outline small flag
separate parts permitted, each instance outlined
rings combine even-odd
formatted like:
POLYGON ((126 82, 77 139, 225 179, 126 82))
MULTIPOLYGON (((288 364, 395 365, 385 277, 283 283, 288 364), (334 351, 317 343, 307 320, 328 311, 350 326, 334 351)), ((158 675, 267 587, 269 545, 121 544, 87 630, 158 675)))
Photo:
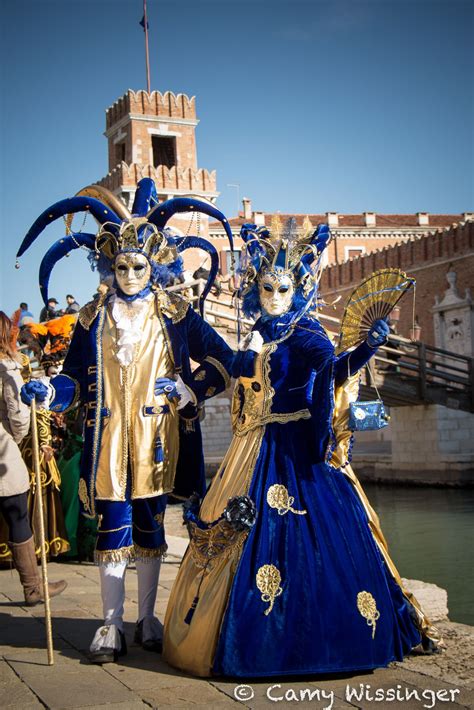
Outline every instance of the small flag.
MULTIPOLYGON (((145 17, 143 14, 143 16, 140 22, 139 23, 141 27, 142 25, 142 27, 145 32, 145 17)), ((149 29, 149 25, 148 20, 146 24, 146 28, 147 30, 149 29)))

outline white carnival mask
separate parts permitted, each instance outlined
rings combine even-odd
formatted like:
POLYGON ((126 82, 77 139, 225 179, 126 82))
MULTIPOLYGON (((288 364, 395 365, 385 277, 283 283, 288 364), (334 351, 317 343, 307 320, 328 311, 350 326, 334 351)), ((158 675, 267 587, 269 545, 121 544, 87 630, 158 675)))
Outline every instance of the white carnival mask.
POLYGON ((259 289, 260 303, 262 308, 265 313, 271 316, 279 316, 287 313, 290 309, 293 301, 294 291, 294 284, 293 277, 287 272, 277 269, 263 274, 259 280, 259 289))
POLYGON ((142 254, 135 252, 119 253, 115 260, 114 267, 116 282, 123 293, 130 296, 137 294, 149 284, 151 273, 151 267, 147 258, 142 254))

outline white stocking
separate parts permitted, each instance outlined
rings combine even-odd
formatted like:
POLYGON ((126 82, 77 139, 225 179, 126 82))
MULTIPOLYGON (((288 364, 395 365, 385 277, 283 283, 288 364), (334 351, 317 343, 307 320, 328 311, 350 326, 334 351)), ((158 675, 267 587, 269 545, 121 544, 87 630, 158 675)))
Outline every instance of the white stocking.
POLYGON ((147 617, 154 617, 154 612, 161 565, 161 558, 149 558, 145 561, 136 559, 136 564, 138 583, 138 622, 147 617))
POLYGON ((103 607, 104 625, 115 625, 119 630, 123 632, 123 621, 125 594, 125 573, 128 562, 124 561, 117 564, 99 566, 103 607))

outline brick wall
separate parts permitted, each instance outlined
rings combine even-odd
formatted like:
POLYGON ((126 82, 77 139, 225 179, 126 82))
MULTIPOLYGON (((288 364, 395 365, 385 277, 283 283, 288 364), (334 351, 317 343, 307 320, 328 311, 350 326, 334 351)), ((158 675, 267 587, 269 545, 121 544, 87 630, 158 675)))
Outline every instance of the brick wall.
MULTIPOLYGON (((424 342, 434 345, 433 317, 431 309, 435 302, 435 296, 442 296, 447 287, 446 276, 451 264, 458 276, 457 286, 461 294, 474 286, 474 222, 470 221, 421 237, 353 259, 340 265, 327 267, 323 273, 320 286, 321 295, 329 302, 341 294, 342 300, 331 310, 327 309, 323 312, 341 317, 346 302, 353 289, 373 272, 380 269, 391 267, 399 268, 417 279, 416 297, 416 314, 422 329, 421 338, 424 342)), ((401 314, 398 330, 399 334, 408 337, 412 319, 412 296, 408 295, 400 302, 401 314)))

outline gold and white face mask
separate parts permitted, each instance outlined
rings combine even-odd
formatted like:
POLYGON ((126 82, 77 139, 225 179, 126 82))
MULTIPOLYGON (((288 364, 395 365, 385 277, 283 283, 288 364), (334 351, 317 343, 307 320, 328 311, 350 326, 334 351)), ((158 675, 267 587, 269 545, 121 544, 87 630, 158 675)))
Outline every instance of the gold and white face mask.
POLYGON ((265 272, 259 280, 259 289, 260 303, 263 311, 270 316, 279 316, 287 313, 290 309, 293 301, 294 291, 294 280, 290 273, 280 270, 265 272))
POLYGON ((114 269, 116 281, 122 292, 130 296, 137 294, 147 286, 150 280, 151 272, 151 266, 146 257, 142 254, 134 252, 128 253, 121 253, 115 258, 114 269))

